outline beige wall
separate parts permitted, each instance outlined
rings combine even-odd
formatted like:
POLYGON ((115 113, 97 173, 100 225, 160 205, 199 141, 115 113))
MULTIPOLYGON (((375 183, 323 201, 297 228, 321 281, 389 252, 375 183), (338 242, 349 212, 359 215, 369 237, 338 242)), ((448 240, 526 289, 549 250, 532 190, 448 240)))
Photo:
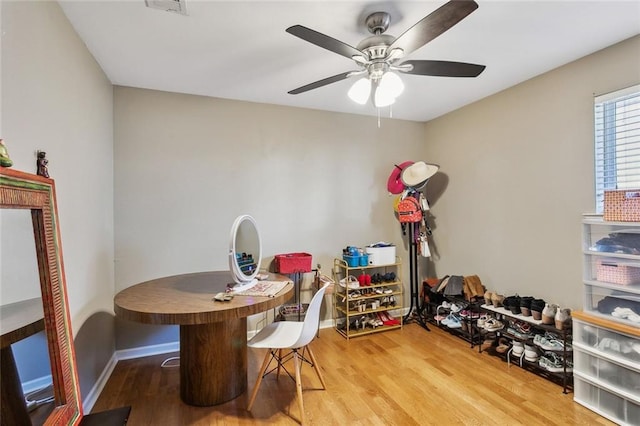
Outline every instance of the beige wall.
MULTIPOLYGON (((117 87, 115 91, 115 225, 116 289, 120 290, 141 281, 166 275, 197 271, 226 269, 230 227, 238 214, 250 214, 255 217, 262 235, 263 251, 268 263, 275 254, 301 251, 313 254, 313 267, 319 262, 326 273, 330 273, 334 257, 347 245, 364 245, 384 240, 402 245, 400 227, 393 214, 392 199, 386 191, 386 180, 395 163, 423 157, 423 123, 383 119, 379 129, 376 118, 274 106, 130 88, 117 87)), ((406 260, 406 250, 399 248, 398 252, 406 260)), ((304 301, 311 295, 303 293, 304 301)))
POLYGON ((76 331, 89 316, 99 310, 110 310, 113 291, 113 180, 112 110, 113 93, 111 84, 68 22, 57 2, 2 2, 2 27, 3 33, 2 56, 2 134, 16 169, 35 173, 35 150, 47 151, 50 175, 56 181, 62 239, 72 321, 76 331))
MULTIPOLYGON (((112 312, 113 291, 113 90, 111 84, 75 32, 56 2, 17 2, 1 1, 2 14, 2 100, 2 133, 16 169, 35 173, 35 150, 47 151, 50 176, 56 180, 60 226, 72 327, 74 337, 91 316, 102 311, 112 312)), ((113 353, 114 336, 112 332, 95 336, 87 347, 77 348, 80 381, 83 394, 91 387, 113 353)), ((14 242, 3 239, 14 226, 2 218, 2 270, 11 266, 19 269, 24 263, 32 261, 31 268, 35 265, 35 257, 15 258, 14 242)), ((20 298, 15 289, 22 289, 26 283, 16 275, 2 273, 2 296, 20 298)), ((31 241, 31 252, 35 255, 31 241)))
POLYGON ((440 256, 437 266, 437 274, 478 274, 490 290, 506 294, 531 295, 574 308, 582 307, 581 213, 594 211, 593 142, 593 96, 629 86, 640 81, 640 37, 636 37, 557 69, 425 124, 425 147, 429 160, 440 164, 446 186, 433 207, 437 228, 434 237, 440 256))

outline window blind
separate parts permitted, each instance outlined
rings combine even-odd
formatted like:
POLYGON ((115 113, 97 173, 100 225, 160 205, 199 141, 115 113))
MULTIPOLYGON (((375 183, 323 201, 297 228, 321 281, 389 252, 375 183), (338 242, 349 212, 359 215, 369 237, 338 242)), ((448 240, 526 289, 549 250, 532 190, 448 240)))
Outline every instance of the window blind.
POLYGON ((595 189, 596 211, 602 214, 604 201, 604 190, 613 189, 633 189, 640 188, 640 84, 625 89, 595 97, 594 103, 595 125, 595 189))

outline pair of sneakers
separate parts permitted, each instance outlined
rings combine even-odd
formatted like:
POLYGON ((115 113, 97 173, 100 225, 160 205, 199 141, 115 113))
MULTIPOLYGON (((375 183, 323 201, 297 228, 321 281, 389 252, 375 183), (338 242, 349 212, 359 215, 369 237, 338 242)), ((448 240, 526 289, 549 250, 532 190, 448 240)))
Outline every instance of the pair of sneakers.
MULTIPOLYGON (((538 346, 542 349, 549 351, 561 351, 565 349, 565 345, 562 341, 552 334, 547 332, 545 335, 537 334, 534 337, 533 343, 538 346)), ((566 350, 568 351, 572 350, 571 344, 566 344, 566 350)))
POLYGON ((455 329, 463 327, 460 319, 456 314, 452 313, 453 314, 449 314, 446 318, 439 322, 441 324, 451 328, 455 329))
POLYGON ((484 325, 483 328, 487 331, 491 332, 501 330, 504 326, 504 324, 500 321, 494 318, 489 318, 484 321, 484 325))
MULTIPOLYGON (((539 359, 538 363, 540 367, 541 367, 548 371, 558 373, 563 373, 565 370, 565 363, 561 356, 560 356, 554 352, 545 352, 539 359)), ((571 373, 572 369, 572 363, 570 360, 566 360, 566 371, 571 373)))

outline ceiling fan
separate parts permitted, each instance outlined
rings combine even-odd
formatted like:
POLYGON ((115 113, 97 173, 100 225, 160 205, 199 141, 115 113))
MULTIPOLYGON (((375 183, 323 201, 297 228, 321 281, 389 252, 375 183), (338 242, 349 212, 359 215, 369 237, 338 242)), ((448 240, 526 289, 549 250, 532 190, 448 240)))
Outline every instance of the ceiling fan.
POLYGON ((355 76, 363 76, 349 89, 349 98, 364 105, 370 97, 376 107, 390 106, 405 87, 396 72, 426 76, 463 77, 476 77, 485 69, 484 65, 459 62, 432 60, 410 60, 398 63, 403 58, 448 30, 478 8, 478 4, 472 0, 451 0, 421 20, 397 38, 385 33, 390 23, 390 15, 385 12, 376 12, 369 15, 364 22, 372 35, 363 40, 355 47, 301 25, 295 25, 286 29, 287 32, 306 41, 355 61, 359 69, 345 72, 299 87, 287 93, 296 95, 315 89, 355 76))

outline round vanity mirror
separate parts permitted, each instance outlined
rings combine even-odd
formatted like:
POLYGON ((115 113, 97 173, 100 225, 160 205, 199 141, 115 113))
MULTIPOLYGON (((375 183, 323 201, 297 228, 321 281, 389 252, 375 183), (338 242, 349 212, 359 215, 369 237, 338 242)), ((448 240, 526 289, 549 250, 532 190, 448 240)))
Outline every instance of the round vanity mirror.
POLYGON ((259 232, 255 221, 253 217, 249 215, 241 215, 235 219, 231 229, 230 239, 229 260, 229 265, 232 276, 236 284, 233 288, 233 291, 242 291, 252 288, 257 282, 256 277, 259 271, 261 259, 261 242, 259 232))

